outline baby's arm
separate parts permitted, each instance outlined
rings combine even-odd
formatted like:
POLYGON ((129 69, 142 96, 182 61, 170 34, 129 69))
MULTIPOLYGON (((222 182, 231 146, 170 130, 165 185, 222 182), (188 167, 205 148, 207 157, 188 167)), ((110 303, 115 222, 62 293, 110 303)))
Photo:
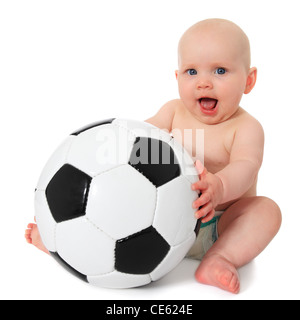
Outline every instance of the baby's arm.
POLYGON ((237 129, 231 150, 229 164, 222 170, 214 174, 207 172, 207 170, 202 168, 199 162, 196 165, 201 179, 191 187, 195 190, 199 190, 203 193, 193 204, 195 208, 202 207, 196 214, 196 218, 205 217, 202 221, 206 222, 212 219, 214 215, 214 208, 219 204, 225 203, 232 200, 237 199, 249 190, 254 183, 261 165, 263 157, 264 139, 264 133, 260 124, 254 119, 249 119, 249 121, 242 123, 239 129, 237 129))
POLYGON ((172 125, 176 107, 176 100, 173 100, 168 102, 158 111, 156 115, 146 120, 146 122, 147 122, 163 130, 167 130, 169 132, 173 131, 172 130, 172 125))
POLYGON ((264 140, 264 134, 263 129, 259 122, 254 119, 251 119, 245 123, 242 123, 240 127, 236 132, 230 155, 230 163, 222 170, 215 174, 221 179, 223 186, 223 197, 221 203, 224 203, 238 198, 248 191, 255 182, 256 179, 263 160, 264 140))

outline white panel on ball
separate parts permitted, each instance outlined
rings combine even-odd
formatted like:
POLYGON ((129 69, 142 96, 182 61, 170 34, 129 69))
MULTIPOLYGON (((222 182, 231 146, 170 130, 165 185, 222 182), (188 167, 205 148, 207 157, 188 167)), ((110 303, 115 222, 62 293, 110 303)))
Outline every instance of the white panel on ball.
POLYGON ((156 203, 156 188, 141 174, 129 165, 124 165, 99 175, 93 179, 90 188, 87 206, 87 216, 94 224, 98 226, 116 240, 123 238, 147 228, 152 224, 156 203))
POLYGON ((192 183, 196 183, 199 179, 197 172, 195 168, 194 163, 191 157, 188 153, 178 141, 174 138, 169 144, 173 149, 174 151, 181 168, 182 172, 181 173, 192 183))
POLYGON ((71 145, 76 137, 74 136, 70 136, 66 139, 65 139, 52 155, 47 162, 42 172, 38 182, 37 185, 37 189, 41 190, 45 190, 49 182, 56 173, 66 162, 67 154, 69 150, 71 145))
POLYGON ((114 255, 115 241, 99 229, 85 217, 78 218, 57 224, 56 236, 57 252, 68 264, 79 272, 86 275, 96 275, 108 273, 114 271, 114 255))
POLYGON ((69 163, 93 177, 100 173, 104 172, 120 165, 128 163, 130 155, 135 139, 134 135, 124 128, 114 125, 109 124, 93 128, 78 135, 69 152, 67 159, 69 163))
POLYGON ((192 207, 192 203, 196 200, 198 196, 197 192, 191 190, 191 185, 187 179, 183 176, 181 176, 158 188, 158 193, 157 197, 158 199, 155 217, 153 225, 157 230, 168 242, 171 246, 177 245, 186 239, 190 234, 194 232, 196 221, 197 221, 194 215, 195 211, 192 207))

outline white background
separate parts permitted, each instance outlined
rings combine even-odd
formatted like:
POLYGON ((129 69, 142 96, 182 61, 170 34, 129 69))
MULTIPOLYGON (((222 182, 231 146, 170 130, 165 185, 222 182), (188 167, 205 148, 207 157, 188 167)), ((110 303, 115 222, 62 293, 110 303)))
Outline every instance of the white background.
POLYGON ((75 0, 29 1, 1 0, 0 5, 0 78, 1 142, 0 171, 1 175, 0 292, 1 299, 251 299, 300 299, 299 214, 299 92, 300 88, 299 71, 299 34, 300 26, 298 1, 254 0, 248 2, 237 0, 218 1, 186 0, 142 0, 79 1, 75 0), (184 31, 197 21, 213 17, 230 19, 242 27, 249 36, 252 47, 252 64, 258 68, 258 82, 252 93, 243 98, 241 105, 259 120, 264 126, 266 138, 265 156, 259 182, 259 194, 273 198, 282 207, 283 223, 280 233, 263 253, 254 261, 240 270, 241 280, 241 293, 235 296, 215 288, 200 285, 194 279, 193 275, 198 263, 187 259, 162 280, 144 288, 125 290, 110 290, 93 287, 78 280, 63 270, 49 257, 26 243, 23 236, 27 223, 33 221, 33 196, 36 183, 43 166, 54 149, 69 133, 85 124, 110 117, 120 117, 143 120, 154 114, 165 102, 178 96, 174 71, 177 66, 177 42, 184 31))

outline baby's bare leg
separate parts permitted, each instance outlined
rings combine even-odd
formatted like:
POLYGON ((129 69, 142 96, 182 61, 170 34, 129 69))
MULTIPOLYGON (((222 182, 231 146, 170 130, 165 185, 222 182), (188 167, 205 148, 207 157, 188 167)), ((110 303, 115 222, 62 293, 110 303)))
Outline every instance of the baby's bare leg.
POLYGON ((25 231, 25 238, 28 243, 32 244, 38 248, 39 249, 48 254, 49 254, 49 252, 44 245, 41 239, 39 231, 36 224, 32 223, 29 223, 26 230, 25 231))
POLYGON ((262 197, 253 197, 239 200, 226 210, 226 211, 220 219, 218 226, 219 238, 210 250, 206 254, 196 272, 196 278, 199 282, 219 287, 223 289, 237 294, 239 290, 239 279, 237 269, 238 268, 248 263, 263 251, 279 230, 281 223, 281 213, 279 207, 272 200, 262 197))

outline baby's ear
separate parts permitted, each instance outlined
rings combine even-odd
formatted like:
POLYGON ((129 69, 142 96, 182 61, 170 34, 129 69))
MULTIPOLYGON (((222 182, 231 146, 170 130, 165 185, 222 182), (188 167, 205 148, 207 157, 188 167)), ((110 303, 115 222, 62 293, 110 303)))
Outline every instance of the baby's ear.
POLYGON ((175 74, 177 81, 178 79, 178 70, 175 70, 175 74))
POLYGON ((255 85, 257 77, 257 69, 256 67, 252 67, 249 71, 248 77, 247 78, 246 85, 244 93, 247 94, 251 92, 255 85))

